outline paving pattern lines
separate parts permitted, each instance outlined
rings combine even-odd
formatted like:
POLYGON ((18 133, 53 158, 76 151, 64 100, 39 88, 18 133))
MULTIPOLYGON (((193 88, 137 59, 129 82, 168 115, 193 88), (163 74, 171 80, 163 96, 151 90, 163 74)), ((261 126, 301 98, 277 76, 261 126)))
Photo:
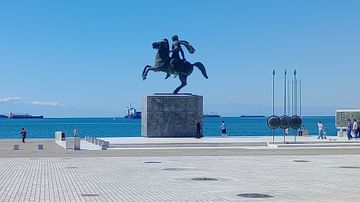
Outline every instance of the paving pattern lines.
POLYGON ((0 161, 0 179, 2 179, 0 194, 0 201, 195 201, 209 201, 208 196, 199 194, 181 185, 184 183, 178 181, 170 182, 166 179, 159 180, 158 176, 158 172, 163 172, 161 167, 156 168, 152 165, 145 165, 142 160, 138 161, 124 159, 104 158, 5 158, 1 158, 0 161))
POLYGON ((0 158, 0 201, 254 201, 250 199, 240 198, 237 194, 255 193, 274 195, 265 201, 358 201, 359 197, 358 190, 360 170, 360 155, 336 155, 332 156, 320 155, 305 155, 257 156, 191 156, 157 157, 66 157, 36 158, 0 158), (215 181, 196 181, 192 178, 204 179, 209 178, 218 179, 215 181), (146 162, 159 162, 157 163, 144 163, 146 162))
POLYGON ((99 184, 111 188, 113 187, 115 191, 111 192, 113 190, 106 190, 113 195, 115 201, 120 199, 124 201, 210 201, 208 195, 199 194, 197 193, 189 187, 183 185, 182 181, 177 181, 173 184, 169 178, 169 174, 162 175, 159 173, 163 172, 163 168, 162 163, 143 163, 146 162, 154 162, 158 158, 102 158, 101 164, 105 169, 101 171, 97 170, 99 176, 103 172, 107 172, 107 176, 112 176, 112 179, 104 179, 99 181, 99 184))
MULTIPOLYGON (((220 177, 219 182, 227 182, 222 184, 218 183, 213 186, 202 185, 202 190, 206 190, 208 193, 219 192, 219 195, 226 199, 232 200, 236 200, 234 196, 243 193, 258 193, 274 195, 275 197, 266 201, 273 200, 278 201, 359 201, 359 196, 357 190, 360 183, 360 169, 356 169, 360 164, 360 155, 313 156, 307 155, 298 155, 292 156, 286 155, 284 156, 252 156, 230 157, 191 157, 169 158, 168 162, 172 162, 174 167, 199 167, 198 171, 205 171, 205 177, 220 177), (297 159, 304 159, 309 162, 303 163, 293 162, 297 159)), ((201 172, 196 173, 192 172, 187 174, 201 175, 201 172)), ((186 184, 186 186, 191 186, 191 184, 186 184)), ((157 160, 165 160, 161 158, 157 160)), ((243 197, 240 201, 244 201, 243 197)))

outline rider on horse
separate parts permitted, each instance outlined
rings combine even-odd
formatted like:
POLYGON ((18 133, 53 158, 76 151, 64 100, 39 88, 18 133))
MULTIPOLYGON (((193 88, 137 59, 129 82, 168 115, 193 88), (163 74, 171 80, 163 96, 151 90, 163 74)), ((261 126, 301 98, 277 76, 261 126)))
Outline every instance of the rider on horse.
POLYGON ((173 41, 171 53, 172 53, 170 62, 169 71, 167 74, 165 79, 166 79, 172 74, 179 72, 181 70, 179 69, 182 65, 182 63, 186 62, 186 61, 183 49, 182 49, 181 45, 183 45, 188 49, 190 53, 193 53, 195 50, 188 42, 184 41, 180 41, 177 35, 173 35, 175 36, 172 36, 172 41, 173 41), (181 54, 182 60, 180 57, 180 52, 181 54), (189 50, 189 45, 190 47, 191 50, 189 50))
POLYGON ((148 65, 145 66, 142 73, 142 79, 145 80, 149 71, 160 72, 164 72, 168 74, 166 78, 168 78, 171 74, 175 74, 179 76, 179 80, 181 81, 181 85, 176 88, 173 92, 173 94, 177 94, 181 89, 187 85, 187 78, 193 71, 194 67, 197 67, 205 78, 208 79, 208 77, 204 65, 200 62, 191 63, 185 60, 183 52, 180 46, 183 45, 189 52, 191 54, 195 52, 195 49, 191 45, 191 44, 186 41, 182 40, 178 40, 178 37, 173 37, 174 44, 172 49, 174 50, 170 51, 168 40, 164 39, 159 42, 152 43, 152 48, 157 49, 157 53, 155 57, 155 62, 154 66, 148 65), (172 52, 172 59, 170 59, 169 52, 172 52), (180 59, 180 51, 182 55, 183 60, 180 59), (172 64, 176 66, 169 67, 172 64), (169 70, 173 70, 170 72, 169 70))

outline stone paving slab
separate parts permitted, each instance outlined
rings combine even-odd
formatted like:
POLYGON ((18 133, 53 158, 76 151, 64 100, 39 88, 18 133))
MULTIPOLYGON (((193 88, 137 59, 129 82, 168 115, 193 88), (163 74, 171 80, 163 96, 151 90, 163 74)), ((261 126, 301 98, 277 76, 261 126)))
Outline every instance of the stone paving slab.
POLYGON ((359 201, 360 167, 360 155, 291 155, 279 156, 194 156, 158 157, 58 157, 46 158, 40 157, 18 158, 0 158, 0 201, 161 201, 295 201, 349 201, 359 201), (236 195, 247 193, 269 194, 271 198, 258 199, 244 198, 236 195), (191 179, 214 179, 196 181, 191 179))

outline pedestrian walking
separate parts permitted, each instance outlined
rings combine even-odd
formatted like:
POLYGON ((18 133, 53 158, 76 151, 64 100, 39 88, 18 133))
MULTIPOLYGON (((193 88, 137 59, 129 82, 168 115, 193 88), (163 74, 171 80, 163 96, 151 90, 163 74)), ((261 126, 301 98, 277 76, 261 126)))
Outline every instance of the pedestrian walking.
POLYGON ((224 121, 222 121, 220 128, 221 129, 221 133, 222 137, 227 137, 227 129, 226 125, 224 121))
POLYGON ((76 137, 78 136, 78 130, 79 129, 75 128, 73 130, 73 136, 76 137))
POLYGON ((303 136, 303 132, 305 128, 304 129, 304 125, 302 125, 299 130, 298 133, 299 136, 303 136))
POLYGON ((20 133, 22 137, 22 143, 25 143, 25 140, 27 132, 25 128, 22 128, 21 133, 20 133))
POLYGON ((353 119, 353 125, 352 130, 355 138, 359 138, 359 124, 356 119, 353 119))
POLYGON ((351 134, 352 130, 353 124, 349 118, 347 121, 347 136, 348 140, 351 140, 353 138, 351 134))
POLYGON ((325 133, 324 126, 321 121, 318 121, 317 125, 318 127, 318 135, 317 139, 321 139, 319 138, 323 139, 326 139, 325 133))

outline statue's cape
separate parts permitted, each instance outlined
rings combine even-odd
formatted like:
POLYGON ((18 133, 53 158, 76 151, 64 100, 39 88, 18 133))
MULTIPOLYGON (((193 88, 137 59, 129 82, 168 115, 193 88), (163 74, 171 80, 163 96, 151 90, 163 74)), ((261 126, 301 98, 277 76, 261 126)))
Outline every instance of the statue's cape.
POLYGON ((184 40, 180 40, 180 44, 184 45, 190 54, 193 54, 195 52, 195 48, 188 42, 184 40))

